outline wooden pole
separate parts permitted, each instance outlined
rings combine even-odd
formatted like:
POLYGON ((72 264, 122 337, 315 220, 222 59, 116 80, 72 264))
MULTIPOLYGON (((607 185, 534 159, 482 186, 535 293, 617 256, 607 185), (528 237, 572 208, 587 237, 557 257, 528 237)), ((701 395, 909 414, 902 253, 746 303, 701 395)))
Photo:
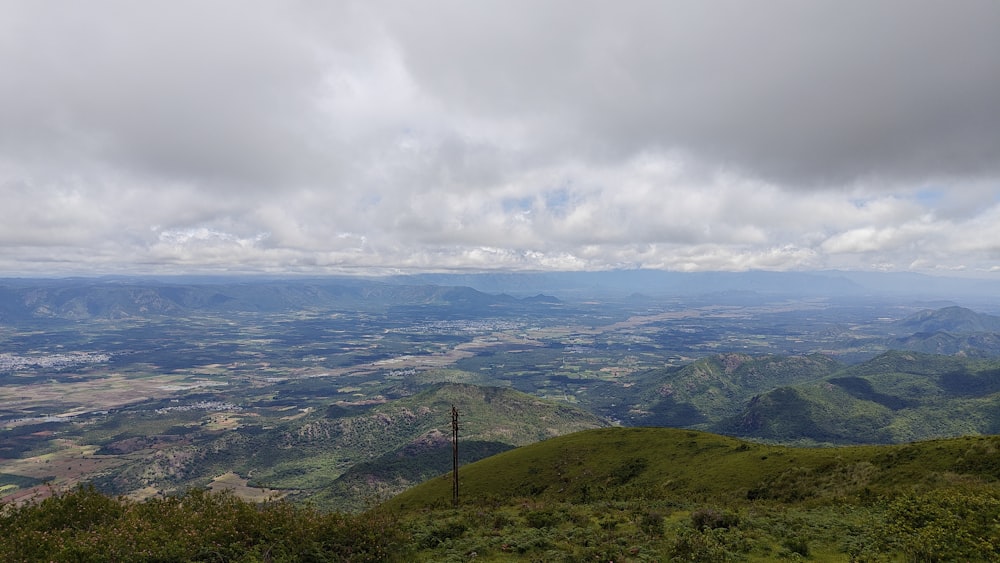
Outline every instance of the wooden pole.
POLYGON ((453 456, 453 489, 452 502, 454 506, 458 506, 459 498, 459 479, 458 470, 459 466, 458 449, 459 423, 459 415, 456 407, 452 404, 451 416, 452 414, 452 434, 453 456))

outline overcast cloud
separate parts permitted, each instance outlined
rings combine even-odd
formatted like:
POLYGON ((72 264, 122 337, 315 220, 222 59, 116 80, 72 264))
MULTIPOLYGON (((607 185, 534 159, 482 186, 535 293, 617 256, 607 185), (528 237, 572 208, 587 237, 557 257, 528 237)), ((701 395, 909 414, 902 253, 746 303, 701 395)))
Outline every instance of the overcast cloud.
POLYGON ((831 268, 1000 275, 1000 3, 993 1, 580 1, 273 2, 238 0, 48 2, 0 0, 0 275, 143 273, 359 273, 433 270, 658 268, 676 270, 803 270, 831 268))

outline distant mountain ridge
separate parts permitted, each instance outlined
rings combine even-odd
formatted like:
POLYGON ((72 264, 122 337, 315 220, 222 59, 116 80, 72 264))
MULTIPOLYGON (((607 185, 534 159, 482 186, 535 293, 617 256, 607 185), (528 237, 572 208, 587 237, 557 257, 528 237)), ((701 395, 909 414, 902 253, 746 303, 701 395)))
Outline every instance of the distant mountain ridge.
MULTIPOLYGON (((22 280, 0 280, 0 321, 42 319, 87 320, 192 314, 202 312, 277 312, 305 309, 352 310, 358 311, 381 310, 396 306, 450 306, 472 312, 497 306, 516 306, 520 300, 505 294, 492 295, 467 287, 393 284, 371 280, 338 278, 329 280, 255 281, 221 280, 217 283, 181 284, 135 280, 47 280, 36 283, 22 280)), ((534 298, 524 304, 531 305, 558 303, 550 298, 534 298)))
POLYGON ((546 293, 562 298, 588 296, 624 298, 637 293, 654 297, 671 296, 691 297, 728 292, 755 292, 765 295, 818 296, 830 297, 847 296, 918 296, 922 298, 951 299, 961 296, 973 296, 977 299, 991 299, 1000 293, 1000 284, 994 279, 983 279, 934 276, 905 272, 897 273, 837 271, 780 272, 756 270, 740 272, 683 272, 639 269, 623 269, 592 272, 457 273, 419 274, 392 277, 392 283, 461 285, 492 293, 503 292, 519 296, 546 293))
POLYGON ((752 271, 740 272, 678 272, 654 270, 615 270, 588 272, 429 273, 388 276, 335 276, 315 278, 244 276, 67 278, 63 279, 0 279, 0 315, 8 318, 27 315, 78 318, 94 316, 170 313, 179 309, 203 308, 273 311, 310 305, 366 306, 410 303, 464 298, 459 294, 447 296, 430 288, 467 288, 499 299, 511 296, 522 298, 543 295, 558 298, 625 298, 638 296, 691 298, 726 295, 730 299, 750 301, 779 296, 860 297, 895 295, 939 300, 967 296, 980 300, 1000 295, 1000 284, 996 280, 937 277, 918 274, 833 271, 793 272, 752 271))
POLYGON ((637 293, 655 296, 672 295, 696 296, 715 293, 738 292, 794 295, 809 294, 840 295, 857 294, 864 291, 864 287, 836 273, 769 272, 765 271, 731 272, 675 272, 655 270, 614 270, 594 272, 501 273, 457 274, 418 274, 391 278, 396 283, 427 283, 445 285, 462 285, 488 292, 504 292, 520 295, 548 293, 558 296, 612 296, 625 297, 637 293))
POLYGON ((942 331, 935 332, 919 332, 908 336, 891 339, 887 343, 888 348, 911 351, 929 354, 950 355, 960 355, 970 357, 980 357, 984 358, 995 357, 1000 353, 1000 332, 982 332, 958 334, 942 331))
POLYGON ((1000 351, 1000 316, 979 313, 967 308, 955 306, 922 311, 894 323, 891 328, 903 335, 887 340, 887 346, 891 349, 906 350, 930 354, 961 355, 972 357, 995 357, 1000 351))
POLYGON ((961 333, 1000 332, 1000 316, 978 313, 970 309, 958 306, 952 306, 938 309, 921 311, 896 323, 897 327, 908 332, 919 333, 933 333, 938 332, 961 333))

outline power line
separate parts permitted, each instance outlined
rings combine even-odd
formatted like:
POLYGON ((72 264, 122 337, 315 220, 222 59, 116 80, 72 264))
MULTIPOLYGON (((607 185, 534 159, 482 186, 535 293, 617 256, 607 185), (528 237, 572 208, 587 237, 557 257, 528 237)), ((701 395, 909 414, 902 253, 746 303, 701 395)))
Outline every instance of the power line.
POLYGON ((459 413, 456 407, 452 404, 451 414, 452 418, 453 474, 453 490, 452 501, 454 506, 458 506, 459 498, 459 478, 458 471, 459 465, 458 448, 459 426, 459 413))

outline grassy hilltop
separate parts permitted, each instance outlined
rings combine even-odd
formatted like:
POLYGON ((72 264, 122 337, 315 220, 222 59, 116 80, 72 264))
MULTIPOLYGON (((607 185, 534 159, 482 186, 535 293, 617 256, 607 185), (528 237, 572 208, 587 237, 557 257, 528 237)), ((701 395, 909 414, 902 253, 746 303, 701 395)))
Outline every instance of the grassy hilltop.
POLYGON ((760 561, 783 560, 841 561, 988 561, 1000 558, 1000 436, 952 438, 903 445, 799 448, 751 443, 698 431, 660 428, 608 428, 579 432, 514 449, 461 468, 461 505, 451 506, 451 480, 446 476, 432 479, 367 512, 355 515, 324 514, 280 500, 255 506, 229 496, 194 492, 140 503, 106 497, 86 488, 19 508, 8 506, 0 520, 0 559, 96 561, 111 552, 124 559, 145 561, 216 560, 265 561, 508 561, 760 561))
MULTIPOLYGON (((462 497, 469 503, 504 501, 525 496, 560 502, 642 499, 653 501, 739 503, 750 500, 772 500, 786 503, 840 501, 861 495, 869 496, 896 494, 901 486, 913 490, 1000 480, 1000 437, 978 436, 887 446, 855 446, 832 448, 802 448, 753 443, 704 432, 665 428, 608 428, 575 433, 512 450, 460 468, 462 497)), ((412 488, 389 501, 388 506, 404 509, 437 505, 451 497, 451 480, 446 476, 412 488)))
POLYGON ((819 561, 882 560, 994 560, 1000 556, 1000 533, 995 524, 1000 515, 1000 437, 965 437, 902 445, 801 448, 757 444, 697 431, 660 428, 613 428, 580 432, 506 452, 461 468, 461 506, 450 508, 451 482, 447 476, 429 481, 392 499, 385 506, 398 512, 413 534, 417 560, 459 560, 473 552, 479 560, 505 560, 514 556, 528 560, 679 561, 774 560, 806 558, 819 561))

